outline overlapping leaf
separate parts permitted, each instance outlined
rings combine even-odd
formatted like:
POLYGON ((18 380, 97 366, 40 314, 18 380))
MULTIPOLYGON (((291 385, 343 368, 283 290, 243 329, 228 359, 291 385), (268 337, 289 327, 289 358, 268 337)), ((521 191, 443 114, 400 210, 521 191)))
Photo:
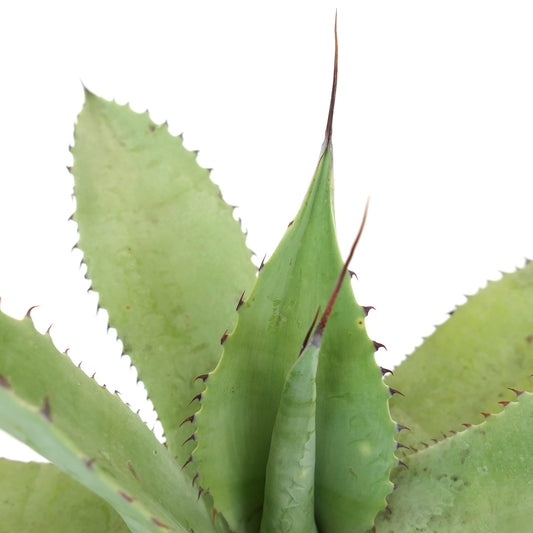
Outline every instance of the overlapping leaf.
POLYGON ((0 532, 48 533, 92 533, 96 531, 108 533, 125 533, 129 531, 124 522, 109 504, 50 464, 34 463, 21 463, 0 459, 0 532))
POLYGON ((453 533, 526 532, 531 530, 531 519, 533 504, 533 450, 531 444, 533 440, 533 394, 523 393, 517 402, 510 403, 501 413, 491 416, 484 422, 467 430, 406 458, 409 469, 401 467, 395 472, 394 481, 398 486, 389 500, 390 511, 382 513, 377 521, 376 533, 401 533, 424 532, 453 533))
POLYGON ((115 328, 148 391, 164 428, 169 448, 181 465, 190 452, 190 446, 180 446, 190 433, 179 429, 179 422, 194 412, 195 406, 187 406, 201 388, 194 380, 197 375, 215 366, 221 351, 219 340, 225 330, 233 327, 236 319, 235 306, 242 291, 249 288, 255 279, 255 272, 239 224, 232 218, 232 210, 221 198, 220 192, 209 178, 209 172, 198 166, 195 154, 184 149, 181 138, 170 136, 166 125, 156 126, 147 115, 134 113, 128 107, 105 101, 86 90, 86 101, 76 125, 73 172, 77 207, 75 216, 80 232, 79 247, 83 250, 93 288, 99 292, 100 303, 109 313, 111 325, 115 328))
MULTIPOLYGON (((332 209, 331 146, 327 142, 311 186, 300 210, 275 252, 261 271, 251 294, 241 305, 236 329, 226 340, 221 362, 209 376, 198 415, 197 448, 194 454, 202 485, 210 489, 217 507, 236 531, 257 532, 262 509, 266 467, 271 435, 283 385, 303 341, 317 307, 325 305, 343 265, 336 240, 332 209)), ((385 506, 385 496, 390 491, 389 472, 393 465, 394 427, 387 410, 388 391, 381 381, 381 373, 374 360, 374 346, 364 330, 364 311, 356 304, 349 282, 343 284, 323 339, 317 379, 317 453, 316 504, 317 522, 321 531, 363 531, 370 526, 377 511, 385 506)))
POLYGON ((483 413, 491 413, 501 409, 497 402, 515 399, 515 392, 509 389, 532 390, 531 376, 533 364, 533 263, 529 262, 524 268, 502 276, 500 280, 491 282, 476 295, 469 297, 466 304, 456 309, 448 321, 438 327, 432 335, 387 378, 387 383, 405 393, 404 397, 396 395, 391 399, 391 410, 396 421, 409 427, 412 431, 401 431, 400 440, 404 445, 422 448, 421 442, 431 443, 431 439, 443 439, 443 433, 462 430, 465 424, 475 424, 483 420, 483 413))
POLYGON ((158 442, 154 435, 132 411, 117 397, 98 385, 71 362, 67 355, 58 353, 48 335, 43 336, 36 332, 30 319, 16 320, 0 313, 0 427, 34 449, 76 480, 100 496, 116 509, 132 531, 140 533, 167 530, 188 533, 191 528, 203 532, 215 531, 207 500, 197 501, 197 491, 181 471, 166 448, 158 442))

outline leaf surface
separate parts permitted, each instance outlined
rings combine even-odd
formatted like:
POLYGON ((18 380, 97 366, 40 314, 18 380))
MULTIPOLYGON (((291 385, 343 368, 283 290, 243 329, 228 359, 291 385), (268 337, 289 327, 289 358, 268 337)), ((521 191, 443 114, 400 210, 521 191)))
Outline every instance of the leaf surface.
POLYGON ((119 398, 100 386, 73 364, 67 355, 58 353, 49 336, 37 333, 29 317, 19 321, 0 313, 0 426, 45 457, 70 476, 100 496, 114 507, 134 533, 164 531, 188 532, 191 528, 204 532, 215 531, 208 503, 204 498, 197 501, 198 490, 192 486, 189 478, 182 473, 169 452, 146 426, 119 398))
POLYGON ((48 533, 93 533, 97 531, 103 533, 125 533, 129 531, 124 522, 111 506, 51 464, 33 463, 21 463, 0 459, 0 532, 48 533))
POLYGON ((487 533, 507 531, 522 533, 531 531, 531 516, 533 505, 533 447, 533 395, 526 392, 515 402, 509 404, 501 413, 491 416, 482 423, 404 459, 409 468, 399 467, 393 478, 398 487, 389 498, 390 513, 385 511, 377 518, 376 533, 409 533, 415 532, 440 533, 487 533))
POLYGON ((197 375, 215 366, 221 354, 220 339, 226 328, 232 328, 236 320, 235 306, 241 293, 253 284, 256 270, 251 261, 242 230, 232 216, 232 208, 222 201, 219 189, 209 178, 209 171, 198 166, 195 153, 184 149, 181 137, 170 136, 166 124, 160 126, 153 123, 147 113, 137 115, 127 107, 106 101, 86 91, 86 101, 76 125, 73 169, 77 207, 75 216, 80 232, 79 247, 83 250, 93 288, 99 292, 100 303, 109 313, 109 319, 138 371, 138 377, 145 385, 163 426, 169 448, 181 465, 190 453, 191 445, 180 446, 190 434, 189 428, 179 428, 179 423, 196 409, 188 403, 202 388, 194 379, 197 375))
POLYGON ((421 449, 421 442, 431 443, 431 439, 442 440, 443 434, 464 429, 463 424, 476 424, 483 420, 483 413, 492 413, 503 409, 497 402, 513 400, 516 394, 510 389, 531 390, 531 371, 533 364, 533 263, 529 262, 524 268, 502 276, 499 281, 490 281, 486 287, 468 299, 466 304, 456 309, 450 318, 442 325, 394 371, 394 376, 387 377, 388 384, 404 393, 405 397, 396 395, 391 398, 391 410, 396 421, 412 429, 400 432, 400 443, 421 449))

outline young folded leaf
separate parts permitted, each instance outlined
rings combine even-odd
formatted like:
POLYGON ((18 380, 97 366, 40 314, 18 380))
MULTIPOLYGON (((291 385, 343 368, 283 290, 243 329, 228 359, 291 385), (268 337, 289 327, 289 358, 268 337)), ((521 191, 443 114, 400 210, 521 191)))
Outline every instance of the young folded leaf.
POLYGON ((261 527, 261 533, 317 532, 314 515, 315 454, 316 444, 316 377, 321 343, 324 331, 350 262, 363 229, 368 207, 368 202, 362 224, 353 246, 340 274, 318 326, 310 341, 307 341, 313 329, 318 315, 318 311, 304 343, 303 351, 289 372, 285 382, 273 430, 266 475, 265 497, 261 527))

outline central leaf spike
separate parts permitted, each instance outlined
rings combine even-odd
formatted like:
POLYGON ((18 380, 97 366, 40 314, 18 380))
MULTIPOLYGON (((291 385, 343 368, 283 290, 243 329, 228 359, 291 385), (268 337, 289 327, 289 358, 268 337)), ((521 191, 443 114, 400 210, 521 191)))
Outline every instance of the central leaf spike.
POLYGON ((338 47, 337 24, 337 12, 335 18, 334 32, 335 40, 334 69, 330 104, 324 142, 322 148, 322 156, 327 148, 331 146, 332 142, 332 133, 333 119, 336 95, 337 86, 338 64, 338 47))

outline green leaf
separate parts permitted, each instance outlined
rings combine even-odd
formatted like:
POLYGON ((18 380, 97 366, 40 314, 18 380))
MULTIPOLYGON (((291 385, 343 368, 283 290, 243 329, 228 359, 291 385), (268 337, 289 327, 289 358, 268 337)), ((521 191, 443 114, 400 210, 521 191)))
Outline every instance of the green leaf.
POLYGON ((183 474, 168 451, 138 417, 115 395, 111 394, 77 368, 65 354, 58 353, 48 335, 43 336, 36 332, 29 317, 19 321, 0 313, 0 426, 15 437, 27 444, 73 478, 100 496, 116 509, 133 532, 155 532, 167 529, 184 532, 192 529, 204 532, 215 531, 208 503, 203 497, 197 502, 197 489, 193 488, 188 477, 183 474))
POLYGON ((202 388, 193 378, 216 365, 221 353, 220 339, 225 330, 234 326, 236 319, 235 306, 242 291, 251 287, 256 273, 239 224, 232 218, 232 208, 223 202, 219 190, 209 178, 209 171, 198 166, 195 153, 185 150, 181 137, 170 136, 166 125, 156 126, 147 115, 134 113, 128 107, 105 101, 86 90, 86 101, 76 125, 73 169, 77 207, 75 216, 80 232, 79 247, 83 250, 93 288, 99 292, 100 303, 109 313, 110 320, 145 385, 163 426, 169 448, 180 464, 190 455, 191 445, 180 446, 191 433, 188 427, 179 429, 179 423, 194 412, 195 406, 188 403, 202 388))
MULTIPOLYGON (((299 212, 273 255, 260 272, 251 294, 241 305, 236 329, 226 340, 221 362, 209 376, 197 418, 197 448, 194 453, 202 484, 210 489, 216 508, 223 513, 233 529, 255 533, 259 526, 263 502, 266 469, 272 432, 284 382, 318 306, 324 307, 343 265, 336 239, 332 207, 331 146, 326 144, 309 191, 299 212)), ((385 506, 385 497, 392 488, 387 476, 395 463, 393 456, 395 427, 387 410, 388 393, 374 359, 374 347, 364 328, 364 312, 356 303, 349 282, 345 280, 323 338, 317 381, 317 471, 316 486, 317 520, 321 531, 353 531, 356 524, 363 531, 370 526, 377 511, 385 506)))
POLYGON ((92 533, 97 531, 103 533, 125 533, 129 531, 120 516, 106 502, 50 464, 34 463, 21 463, 0 459, 0 532, 48 533, 92 533))
POLYGON ((318 364, 321 335, 309 343, 290 370, 284 385, 273 429, 265 480, 265 494, 261 524, 261 533, 284 533, 303 531, 310 533, 317 532, 314 516, 314 501, 316 438, 316 376, 318 364))
POLYGON ((515 393, 507 388, 530 391, 531 383, 530 375, 533 361, 533 263, 528 263, 525 267, 513 273, 503 275, 499 281, 492 281, 474 296, 469 297, 466 304, 456 309, 448 321, 436 328, 435 332, 386 379, 388 384, 404 393, 405 397, 397 395, 391 398, 391 409, 394 419, 412 430, 400 432, 400 443, 420 449, 422 441, 430 444, 431 439, 441 439, 444 433, 464 429, 463 423, 475 424, 483 419, 482 412, 495 412, 502 408, 496 402, 514 399, 515 393))
POLYGON ((390 512, 384 512, 377 518, 376 533, 410 533, 414 532, 441 533, 486 533, 508 531, 523 533, 530 532, 533 503, 533 448, 533 394, 523 393, 517 403, 510 403, 501 413, 491 416, 483 423, 467 430, 406 458, 408 469, 401 467, 395 472, 394 481, 398 485, 389 500, 390 512))

